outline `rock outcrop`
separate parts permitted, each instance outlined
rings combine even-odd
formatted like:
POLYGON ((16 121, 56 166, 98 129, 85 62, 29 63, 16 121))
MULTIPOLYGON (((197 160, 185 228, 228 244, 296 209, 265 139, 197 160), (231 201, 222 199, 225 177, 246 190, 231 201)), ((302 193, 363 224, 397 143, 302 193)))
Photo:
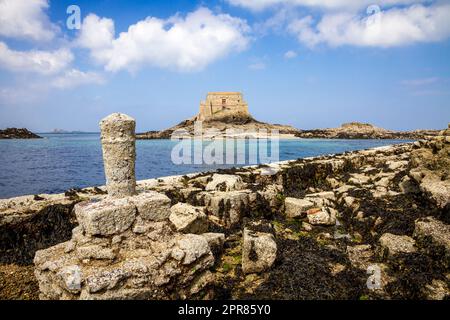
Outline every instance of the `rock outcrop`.
POLYGON ((395 131, 383 129, 367 123, 352 122, 343 124, 341 127, 324 129, 303 130, 295 135, 298 137, 303 138, 341 139, 412 139, 410 140, 422 139, 428 136, 437 136, 440 132, 437 130, 426 130, 404 131, 395 131))
POLYGON ((17 129, 19 128, 8 128, 4 130, 0 130, 0 139, 36 139, 43 138, 33 133, 27 129, 25 128, 17 129))
POLYGON ((248 105, 243 99, 242 94, 237 92, 213 92, 208 94, 207 99, 201 102, 199 113, 195 116, 189 119, 183 121, 177 125, 168 129, 160 131, 150 131, 143 133, 137 134, 137 139, 169 139, 173 137, 185 137, 202 136, 202 139, 231 138, 251 138, 266 137, 273 130, 277 130, 282 137, 287 138, 293 138, 295 134, 299 132, 296 128, 287 125, 271 124, 258 121, 254 119, 248 110, 248 105), (201 123, 201 128, 194 125, 201 123))
MULTIPOLYGON (((443 130, 438 136, 410 143, 334 155, 275 163, 272 176, 265 174, 265 165, 147 180, 136 183, 136 194, 116 196, 105 194, 109 186, 68 192, 61 195, 42 195, 0 200, 0 278, 13 265, 16 271, 40 288, 41 299, 135 299, 210 298, 235 299, 447 299, 450 295, 449 278, 449 184, 450 130, 443 130), (29 279, 30 262, 34 254, 36 279, 29 279)), ((16 296, 16 292, 6 291, 0 287, 0 297, 16 296)))

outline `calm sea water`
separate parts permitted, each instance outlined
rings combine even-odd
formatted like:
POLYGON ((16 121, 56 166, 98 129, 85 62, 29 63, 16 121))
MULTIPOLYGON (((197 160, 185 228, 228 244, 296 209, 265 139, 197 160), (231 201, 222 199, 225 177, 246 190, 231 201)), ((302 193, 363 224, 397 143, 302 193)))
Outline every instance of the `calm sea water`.
MULTIPOLYGON (((79 188, 106 184, 103 168, 102 154, 99 134, 40 134, 46 139, 28 140, 0 140, 0 198, 5 198, 22 195, 46 193, 60 193, 72 188, 79 188)), ((168 140, 138 140, 137 145, 136 175, 138 180, 173 175, 212 170, 219 168, 231 167, 228 165, 174 165, 171 160, 171 150, 178 143, 168 140)), ((321 140, 284 140, 279 142, 279 160, 286 160, 369 148, 405 142, 398 140, 321 140)))

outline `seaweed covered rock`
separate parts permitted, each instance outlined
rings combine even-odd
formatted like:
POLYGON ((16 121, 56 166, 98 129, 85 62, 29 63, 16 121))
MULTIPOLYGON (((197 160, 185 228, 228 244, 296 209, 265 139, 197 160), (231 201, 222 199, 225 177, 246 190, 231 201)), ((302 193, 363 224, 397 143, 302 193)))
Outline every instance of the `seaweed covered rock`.
POLYGON ((273 264, 277 256, 277 246, 273 234, 268 232, 255 231, 258 229, 252 228, 245 228, 243 234, 242 257, 242 269, 244 273, 259 273, 268 270, 273 264))

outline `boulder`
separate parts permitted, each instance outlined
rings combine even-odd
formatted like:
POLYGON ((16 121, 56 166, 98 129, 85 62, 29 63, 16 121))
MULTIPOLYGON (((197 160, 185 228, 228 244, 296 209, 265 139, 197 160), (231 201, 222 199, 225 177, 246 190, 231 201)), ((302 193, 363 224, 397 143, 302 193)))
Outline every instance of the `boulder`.
POLYGON ((250 192, 246 190, 241 191, 219 192, 204 193, 204 199, 207 212, 215 216, 220 219, 222 226, 230 227, 240 222, 241 218, 250 210, 250 200, 249 196, 250 192))
POLYGON ((426 174, 423 178, 420 184, 420 190, 430 197, 433 202, 435 202, 438 207, 443 208, 450 203, 450 179, 443 180, 438 176, 434 174, 426 174))
POLYGON ((206 239, 211 250, 214 254, 218 253, 222 251, 225 240, 225 234, 221 233, 204 233, 200 235, 202 236, 206 239))
POLYGON ((427 252, 435 254, 440 252, 443 256, 442 259, 444 263, 447 267, 450 266, 450 226, 438 220, 433 217, 425 217, 427 218, 422 218, 415 221, 415 228, 413 236, 416 240, 418 246, 423 250, 427 252))
POLYGON ((404 176, 400 182, 399 185, 399 187, 402 193, 416 193, 420 192, 420 191, 417 185, 414 181, 413 179, 412 179, 408 176, 404 176))
POLYGON ((197 207, 184 203, 178 203, 170 208, 170 214, 169 219, 175 227, 177 231, 185 233, 190 233, 197 234, 206 232, 208 228, 207 216, 204 212, 204 207, 197 207))
POLYGON ((191 234, 187 234, 177 242, 178 247, 184 252, 183 264, 188 265, 192 263, 203 256, 208 255, 213 261, 212 253, 208 244, 206 238, 199 235, 191 234))
POLYGON ((391 257, 395 256, 396 254, 403 253, 412 253, 416 252, 415 242, 414 239, 405 235, 401 235, 403 236, 386 233, 381 236, 379 240, 382 251, 382 256, 391 257))
POLYGON ((211 181, 206 185, 205 190, 208 191, 229 191, 240 190, 245 189, 245 184, 240 176, 235 175, 221 174, 214 174, 211 181))
POLYGON ((277 255, 277 246, 274 237, 271 233, 258 232, 245 228, 243 235, 242 264, 242 269, 244 273, 259 273, 268 270, 273 264, 277 255))
POLYGON ((97 235, 106 236, 120 233, 126 231, 134 222, 136 215, 136 207, 133 202, 126 198, 122 198, 118 199, 114 198, 107 198, 100 201, 87 201, 76 204, 74 208, 76 217, 84 232, 90 235, 97 235))
POLYGON ((288 197, 285 200, 285 211, 286 217, 291 218, 295 218, 300 217, 306 215, 307 210, 308 210, 314 207, 314 203, 313 202, 306 199, 300 199, 288 197))
POLYGON ((171 200, 164 194, 153 191, 146 191, 137 195, 130 198, 130 199, 134 204, 140 217, 144 220, 160 221, 168 218, 170 214, 170 210, 171 200))
POLYGON ((371 179, 369 176, 362 174, 351 174, 351 176, 348 181, 349 184, 358 186, 362 186, 369 183, 371 179))
POLYGON ((336 216, 337 212, 335 209, 327 207, 322 207, 324 208, 317 208, 309 209, 307 212, 307 216, 308 222, 312 225, 316 225, 331 226, 336 224, 336 216))
MULTIPOLYGON (((169 222, 152 222, 155 228, 159 227, 159 236, 149 238, 150 234, 138 235, 131 233, 121 241, 104 247, 95 244, 96 238, 92 237, 89 244, 80 246, 69 252, 65 252, 66 242, 37 252, 34 260, 35 266, 35 275, 39 285, 41 299, 171 299, 178 297, 191 298, 193 293, 190 287, 214 264, 214 258, 207 240, 204 236, 192 234, 181 234, 173 232, 168 226, 169 222), (111 261, 110 253, 120 252, 111 261)), ((214 279, 210 277, 201 282, 203 287, 211 283, 214 279)))
POLYGON ((325 192, 321 192, 309 194, 308 194, 304 197, 308 198, 316 198, 325 199, 333 201, 336 199, 335 194, 333 191, 323 191, 325 192))

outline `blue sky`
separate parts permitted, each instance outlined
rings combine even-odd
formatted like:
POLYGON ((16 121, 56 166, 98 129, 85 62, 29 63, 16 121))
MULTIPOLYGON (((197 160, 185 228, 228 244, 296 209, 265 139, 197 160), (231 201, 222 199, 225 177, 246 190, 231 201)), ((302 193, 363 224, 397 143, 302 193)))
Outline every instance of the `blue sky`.
POLYGON ((264 0, 178 1, 123 1, 119 0, 87 1, 0 0, 0 127, 24 127, 40 132, 55 129, 98 131, 98 120, 113 112, 124 112, 136 118, 138 131, 164 129, 198 113, 199 101, 210 91, 243 91, 251 112, 258 120, 292 125, 303 129, 338 126, 342 123, 352 121, 369 122, 388 129, 444 128, 450 120, 450 1, 382 0, 378 1, 352 0, 264 0), (75 3, 81 10, 81 30, 68 30, 66 8, 75 3))

